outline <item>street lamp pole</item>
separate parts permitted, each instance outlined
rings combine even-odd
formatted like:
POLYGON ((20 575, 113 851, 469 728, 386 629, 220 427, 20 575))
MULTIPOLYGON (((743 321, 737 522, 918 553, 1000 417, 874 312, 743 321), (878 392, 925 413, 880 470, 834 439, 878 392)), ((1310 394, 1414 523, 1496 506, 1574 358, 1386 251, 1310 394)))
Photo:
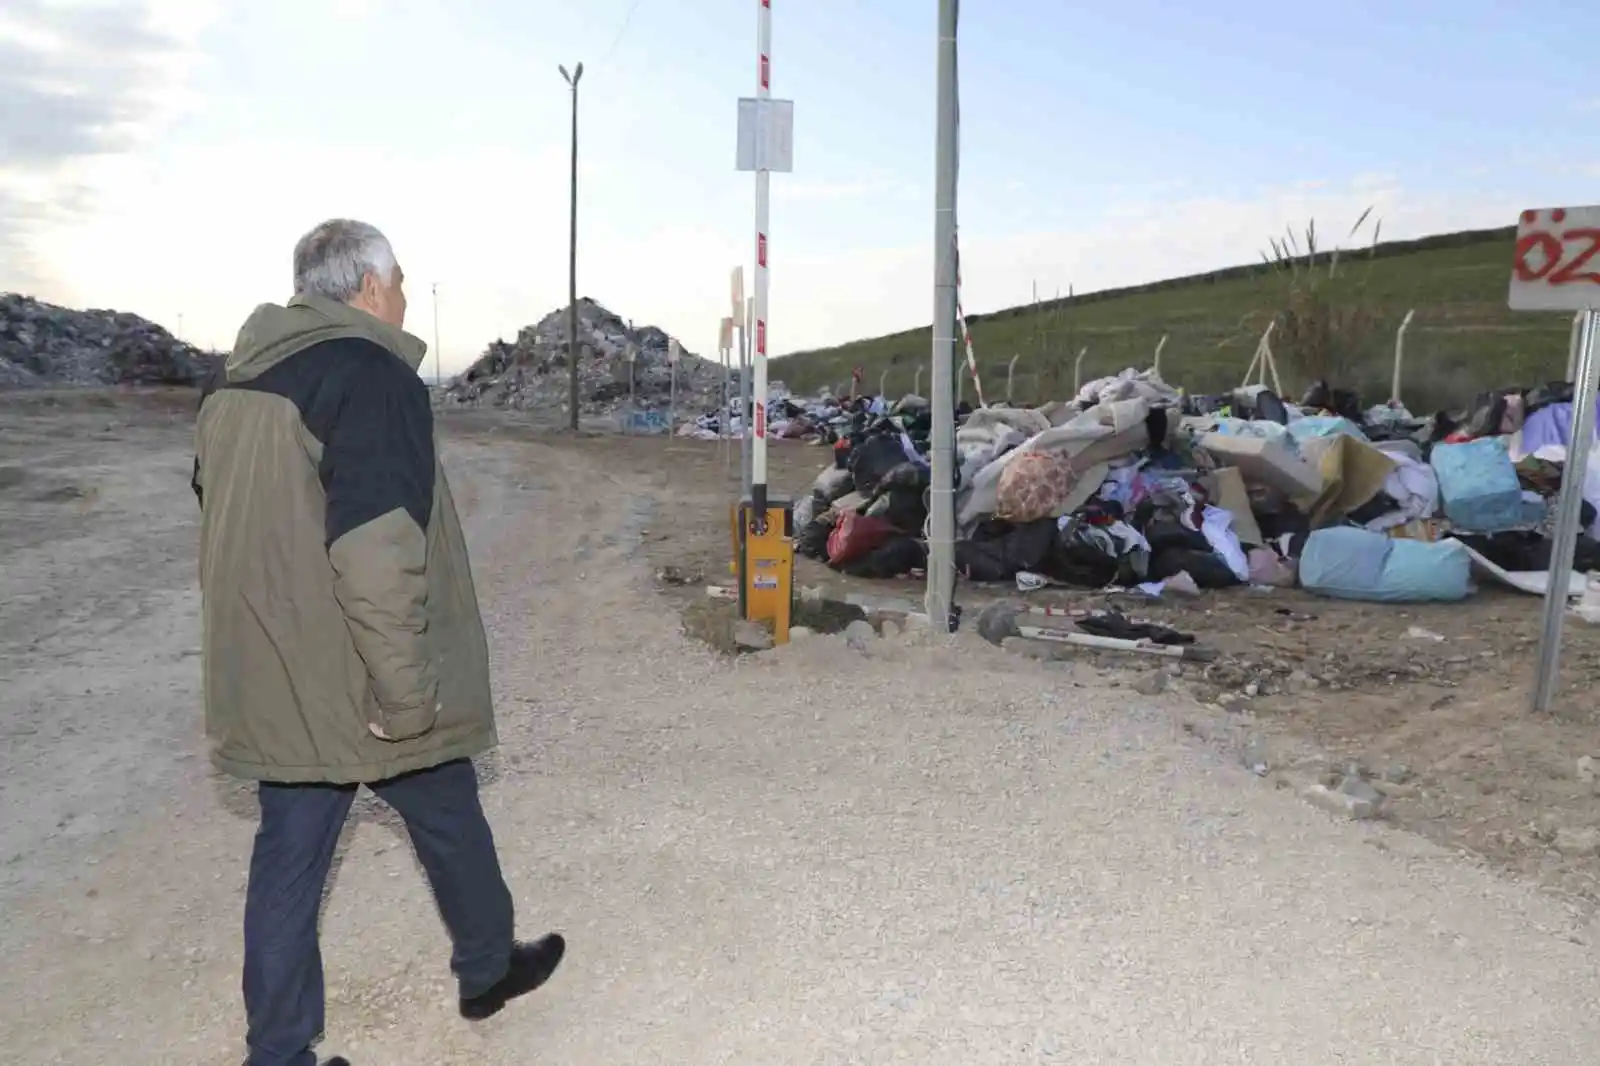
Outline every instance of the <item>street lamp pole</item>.
POLYGON ((564 66, 557 67, 570 88, 572 101, 571 118, 570 226, 569 256, 568 356, 570 379, 569 401, 570 413, 570 427, 575 433, 579 428, 579 400, 580 388, 578 358, 576 289, 577 243, 578 124, 578 87, 584 67, 580 61, 570 74, 564 66))

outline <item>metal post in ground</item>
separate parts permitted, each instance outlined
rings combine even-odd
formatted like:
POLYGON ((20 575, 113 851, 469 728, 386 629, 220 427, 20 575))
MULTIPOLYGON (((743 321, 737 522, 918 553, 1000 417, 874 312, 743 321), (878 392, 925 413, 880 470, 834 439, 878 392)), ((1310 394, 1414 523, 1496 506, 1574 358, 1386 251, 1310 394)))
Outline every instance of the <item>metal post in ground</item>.
POLYGON ((568 334, 570 429, 575 432, 579 429, 580 419, 579 407, 580 397, 576 302, 578 141, 578 87, 584 67, 580 61, 570 74, 564 66, 557 67, 571 90, 570 224, 569 241, 569 289, 568 334))
POLYGON ((936 632, 949 632, 953 626, 955 574, 954 453, 955 421, 952 382, 957 322, 956 198, 959 161, 957 58, 958 0, 938 0, 935 233, 935 291, 931 349, 932 383, 931 469, 929 511, 927 581, 924 604, 930 627, 936 632))
POLYGON ((1595 392, 1600 380, 1600 365, 1596 361, 1597 312, 1588 309, 1583 316, 1579 357, 1577 361, 1568 447, 1552 540, 1535 690, 1532 705, 1535 712, 1548 711, 1559 679, 1559 660, 1563 623, 1569 600, 1569 587, 1589 456, 1595 435, 1595 392))

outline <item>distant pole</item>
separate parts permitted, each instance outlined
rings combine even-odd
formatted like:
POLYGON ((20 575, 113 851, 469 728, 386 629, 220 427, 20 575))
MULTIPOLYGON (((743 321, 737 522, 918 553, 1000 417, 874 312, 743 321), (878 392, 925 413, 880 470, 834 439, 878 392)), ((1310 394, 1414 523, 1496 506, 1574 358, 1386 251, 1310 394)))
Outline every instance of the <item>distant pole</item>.
POLYGON ((927 575, 925 609, 933 632, 950 632, 956 579, 953 553, 955 536, 954 491, 954 413, 952 381, 957 313, 956 215, 957 173, 959 157, 957 59, 958 0, 938 0, 935 235, 935 293, 931 351, 932 375, 931 469, 927 575))
POLYGON ((744 428, 741 439, 741 497, 751 496, 753 480, 752 438, 750 427, 753 409, 753 388, 751 346, 754 299, 753 295, 743 300, 743 307, 736 313, 740 316, 739 345, 740 370, 739 387, 741 410, 741 424, 744 428))
POLYGON ((442 355, 440 343, 439 315, 438 306, 438 283, 434 282, 431 287, 432 293, 435 365, 436 369, 436 385, 442 384, 442 355))
POLYGON ((579 409, 580 387, 578 355, 576 294, 577 246, 578 132, 578 88, 584 66, 580 61, 570 74, 564 66, 557 67, 571 90, 570 226, 569 247, 569 295, 568 332, 570 429, 576 432, 579 428, 579 409))

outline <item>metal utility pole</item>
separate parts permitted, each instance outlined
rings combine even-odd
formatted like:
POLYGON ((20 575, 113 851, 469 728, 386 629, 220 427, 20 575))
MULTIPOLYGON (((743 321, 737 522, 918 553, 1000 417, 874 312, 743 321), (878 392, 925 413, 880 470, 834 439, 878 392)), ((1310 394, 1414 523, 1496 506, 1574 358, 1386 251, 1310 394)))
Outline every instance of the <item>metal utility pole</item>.
POLYGON ((935 238, 935 291, 931 357, 932 367, 931 485, 925 610, 935 633, 951 631, 955 580, 954 553, 955 527, 953 476, 955 421, 952 382, 957 312, 956 210, 959 155, 957 55, 958 0, 938 0, 935 238))
POLYGON ((438 282, 433 282, 431 288, 432 294, 434 337, 434 347, 436 374, 435 386, 442 386, 442 355, 440 343, 440 336, 438 306, 438 282))
POLYGON ((1600 332, 1599 311, 1583 311, 1570 362, 1575 368, 1568 451, 1557 504, 1543 609, 1541 638, 1532 707, 1535 712, 1548 711, 1559 684, 1559 662, 1564 618, 1569 602, 1570 581, 1577 536, 1581 529, 1581 507, 1589 456, 1595 437, 1595 405, 1597 385, 1600 381, 1600 367, 1596 360, 1596 347, 1600 332))
POLYGON ((576 432, 579 428, 579 405, 580 389, 577 332, 577 289, 576 285, 577 251, 578 127, 578 88, 584 66, 580 61, 570 74, 564 66, 557 67, 571 90, 571 157, 570 192, 569 282, 568 351, 570 379, 570 429, 576 432))

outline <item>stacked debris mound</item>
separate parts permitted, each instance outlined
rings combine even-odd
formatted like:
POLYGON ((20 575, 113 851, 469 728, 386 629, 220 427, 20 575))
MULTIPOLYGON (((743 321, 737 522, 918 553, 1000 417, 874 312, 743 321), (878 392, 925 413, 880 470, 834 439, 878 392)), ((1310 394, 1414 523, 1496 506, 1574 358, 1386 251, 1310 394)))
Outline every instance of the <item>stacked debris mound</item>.
POLYGON ((177 339, 161 327, 134 314, 104 310, 75 311, 18 294, 0 292, 0 388, 114 385, 195 385, 207 368, 207 356, 196 348, 177 339))
MULTIPOLYGON (((631 388, 636 408, 647 410, 666 409, 672 394, 673 365, 669 360, 670 338, 655 326, 635 327, 590 298, 581 298, 577 306, 580 409, 586 414, 609 414, 628 404, 631 388)), ((471 367, 446 387, 446 402, 530 410, 565 411, 570 394, 567 327, 569 309, 561 307, 518 332, 515 341, 495 340, 471 367)), ((678 405, 686 409, 720 402, 724 371, 721 365, 681 350, 676 367, 678 405)))

